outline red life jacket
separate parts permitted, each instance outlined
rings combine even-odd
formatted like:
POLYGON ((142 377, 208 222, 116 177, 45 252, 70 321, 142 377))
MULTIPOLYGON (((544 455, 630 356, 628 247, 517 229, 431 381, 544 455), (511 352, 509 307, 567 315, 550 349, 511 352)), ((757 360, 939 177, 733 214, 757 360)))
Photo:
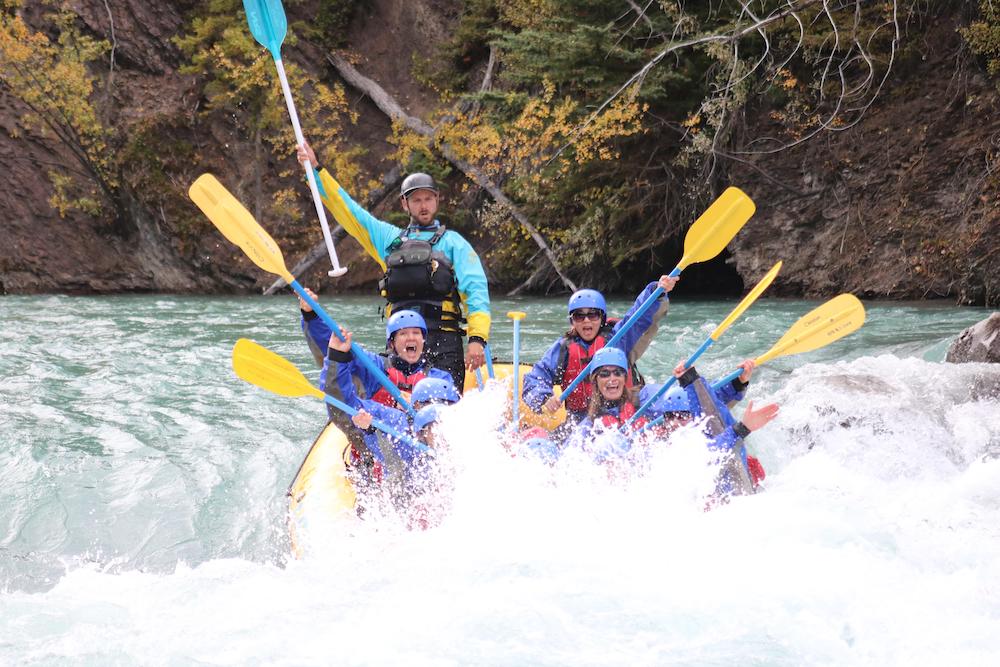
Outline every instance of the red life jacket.
MULTIPOLYGON (((603 415, 600 419, 606 428, 622 426, 636 413, 637 409, 631 402, 627 401, 620 407, 618 416, 610 414, 603 415)), ((647 422, 646 416, 642 416, 630 425, 631 430, 639 430, 643 428, 647 422)))
MULTIPOLYGON (((397 369, 391 362, 386 364, 386 373, 390 381, 398 388, 399 388, 405 399, 409 400, 409 395, 415 385, 418 381, 427 377, 426 371, 426 366, 414 373, 407 375, 397 369)), ((390 407, 397 408, 399 407, 396 401, 390 393, 384 387, 380 387, 370 399, 390 407)))
MULTIPOLYGON (((596 352, 605 346, 606 341, 612 336, 613 321, 602 327, 595 339, 586 345, 577 335, 564 335, 561 340, 561 345, 554 379, 554 383, 564 387, 573 382, 590 362, 596 352)), ((571 412, 584 412, 588 407, 592 391, 592 383, 588 380, 581 381, 565 401, 567 410, 571 412)), ((640 378, 633 364, 630 364, 626 378, 626 387, 634 387, 634 378, 640 378)))

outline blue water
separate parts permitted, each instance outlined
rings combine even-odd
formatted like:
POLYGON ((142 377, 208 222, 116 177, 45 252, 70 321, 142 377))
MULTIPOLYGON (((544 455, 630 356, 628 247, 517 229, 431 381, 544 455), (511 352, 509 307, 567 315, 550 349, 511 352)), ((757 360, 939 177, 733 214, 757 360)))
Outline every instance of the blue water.
MULTIPOLYGON (((683 445, 668 449, 643 477, 619 484, 581 466, 554 470, 509 459, 483 429, 502 399, 480 396, 449 432, 459 472, 452 513, 440 527, 423 533, 371 522, 302 561, 289 560, 285 516, 287 486, 325 419, 325 407, 313 398, 281 398, 237 380, 228 360, 235 339, 249 337, 291 359, 312 378, 318 374, 299 331, 293 298, 208 298, 149 296, 78 298, 47 296, 0 298, 0 664, 209 664, 606 665, 994 664, 1000 640, 1000 368, 942 363, 948 344, 962 329, 986 317, 988 311, 933 305, 867 303, 868 319, 862 330, 822 350, 772 361, 756 374, 749 398, 780 403, 780 417, 748 441, 767 469, 766 492, 706 513, 697 490, 701 466, 683 445)), ((697 364, 704 376, 722 375, 744 357, 761 354, 814 302, 765 300, 754 305, 697 364)), ((698 346, 735 303, 677 301, 640 365, 647 378, 659 379, 698 346)), ((565 327, 564 299, 495 302, 493 350, 500 358, 510 358, 509 310, 523 310, 522 359, 534 361, 565 327)), ((358 296, 323 300, 368 348, 383 342, 376 303, 358 296)))

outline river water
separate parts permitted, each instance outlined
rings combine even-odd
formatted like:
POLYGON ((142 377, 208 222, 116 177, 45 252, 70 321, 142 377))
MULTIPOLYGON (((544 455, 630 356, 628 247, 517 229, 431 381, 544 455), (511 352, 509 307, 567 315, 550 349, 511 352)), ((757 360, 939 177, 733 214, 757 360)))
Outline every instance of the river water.
MULTIPOLYGON (((864 329, 820 351, 773 361, 755 375, 749 398, 780 403, 780 416, 747 443, 767 468, 766 491, 707 512, 691 483, 704 468, 671 447, 642 478, 620 484, 585 469, 561 472, 497 455, 496 444, 471 436, 461 443, 453 512, 440 527, 421 533, 372 522, 301 561, 291 560, 285 522, 286 488, 326 417, 322 401, 278 397, 236 379, 228 358, 235 339, 249 337, 294 361, 313 378, 317 373, 299 330, 293 298, 89 297, 0 298, 0 664, 81 665, 403 664, 408 665, 774 665, 995 664, 1000 643, 1000 368, 942 363, 948 344, 960 330, 988 315, 981 309, 870 303, 864 329)), ((697 364, 704 376, 722 375, 744 357, 763 353, 813 302, 764 300, 754 306, 697 364)), ((734 302, 676 302, 640 367, 656 380, 699 345, 734 302)), ((495 302, 494 354, 509 359, 512 330, 503 313, 524 309, 522 359, 534 361, 564 327, 564 299, 495 302)), ((337 297, 326 305, 368 348, 380 346, 382 325, 371 299, 337 297)))

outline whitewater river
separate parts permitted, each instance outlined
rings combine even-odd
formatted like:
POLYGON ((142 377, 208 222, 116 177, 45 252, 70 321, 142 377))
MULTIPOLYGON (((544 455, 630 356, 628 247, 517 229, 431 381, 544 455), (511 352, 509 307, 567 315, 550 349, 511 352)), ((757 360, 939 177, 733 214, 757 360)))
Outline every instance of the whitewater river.
MULTIPOLYGON (((489 401, 481 395, 465 429, 452 423, 458 473, 452 513, 439 528, 409 533, 393 522, 364 524, 301 561, 290 560, 285 520, 286 489, 326 417, 322 401, 279 397, 237 380, 230 368, 229 352, 238 337, 251 338, 286 356, 314 378, 317 372, 301 336, 293 298, 102 297, 0 297, 0 665, 994 665, 1000 655, 1000 366, 943 364, 948 342, 988 311, 872 302, 863 330, 820 351, 776 360, 756 374, 749 397, 781 404, 780 416, 747 443, 767 468, 766 491, 705 513, 697 485, 705 468, 678 447, 663 451, 643 477, 618 485, 582 465, 558 469, 498 455, 498 446, 476 430, 489 401)), ((697 366, 708 377, 728 372, 743 357, 763 353, 813 302, 763 300, 730 329, 697 366)), ((734 302, 676 303, 640 367, 655 380, 697 347, 734 302)), ((511 328, 503 313, 525 309, 522 358, 533 362, 564 327, 565 299, 494 303, 494 354, 510 358, 511 328)), ((371 299, 336 298, 326 305, 367 346, 380 346, 382 325, 371 299)))

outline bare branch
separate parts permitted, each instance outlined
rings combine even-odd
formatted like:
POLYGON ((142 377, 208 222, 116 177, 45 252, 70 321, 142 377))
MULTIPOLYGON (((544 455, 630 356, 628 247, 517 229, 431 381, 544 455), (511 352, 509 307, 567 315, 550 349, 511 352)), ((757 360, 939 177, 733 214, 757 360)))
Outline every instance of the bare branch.
MULTIPOLYGON (((563 272, 555 255, 539 231, 484 171, 460 158, 449 144, 442 142, 440 148, 442 155, 469 178, 489 193, 494 200, 506 207, 542 250, 565 286, 572 291, 576 291, 576 285, 563 272)), ((433 139, 437 137, 437 131, 420 119, 406 114, 395 100, 375 82, 361 74, 349 63, 337 54, 328 54, 328 60, 348 83, 365 92, 379 108, 390 118, 403 124, 423 136, 433 139)))

